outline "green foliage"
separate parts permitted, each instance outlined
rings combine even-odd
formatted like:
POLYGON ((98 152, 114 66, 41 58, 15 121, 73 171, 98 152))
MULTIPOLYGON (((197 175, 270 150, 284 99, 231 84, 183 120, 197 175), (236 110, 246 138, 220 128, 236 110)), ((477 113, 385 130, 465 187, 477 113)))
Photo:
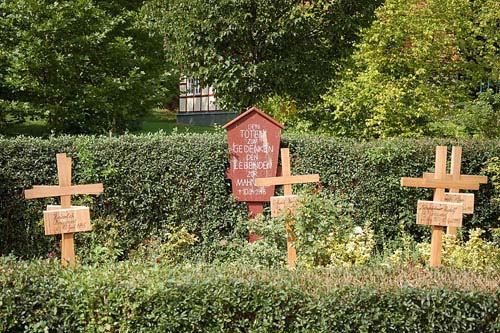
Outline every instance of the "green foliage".
POLYGON ((494 81, 499 77, 498 58, 498 35, 499 9, 498 1, 492 0, 471 1, 465 0, 448 1, 443 0, 419 1, 387 0, 376 12, 376 18, 371 27, 363 31, 361 40, 349 66, 342 71, 340 82, 335 82, 331 90, 323 96, 324 102, 320 104, 310 118, 319 120, 315 122, 315 129, 339 136, 366 138, 439 136, 476 135, 488 137, 497 136, 495 123, 489 125, 481 120, 486 113, 489 119, 496 119, 491 110, 485 107, 483 100, 473 101, 472 97, 478 89, 480 81, 490 77, 494 81), (456 128, 456 123, 450 127, 449 122, 459 115, 464 114, 459 124, 466 122, 472 110, 480 107, 482 114, 474 118, 474 122, 465 124, 465 129, 456 128))
POLYGON ((345 199, 335 197, 330 193, 320 192, 314 195, 305 195, 299 201, 299 207, 293 218, 293 230, 295 238, 294 244, 297 251, 300 264, 306 266, 347 265, 351 263, 351 249, 355 226, 352 216, 353 210, 351 205, 347 204, 345 199))
MULTIPOLYGON (((44 257, 58 249, 58 237, 44 235, 41 219, 45 205, 57 203, 56 199, 24 200, 22 191, 36 185, 57 185, 55 153, 66 152, 73 160, 73 184, 104 183, 104 193, 98 196, 76 196, 72 202, 90 205, 94 222, 94 233, 76 233, 77 253, 83 261, 96 245, 106 248, 112 258, 125 258, 147 240, 167 241, 166 233, 180 227, 198 238, 198 242, 188 248, 187 257, 208 260, 233 260, 237 251, 241 250, 248 233, 246 204, 236 202, 231 194, 230 183, 224 176, 229 164, 226 139, 223 133, 182 135, 168 135, 160 134, 140 136, 126 135, 118 138, 96 137, 53 137, 46 140, 34 138, 0 138, 0 254, 12 253, 25 257, 44 257)), ((303 232, 318 230, 328 235, 330 226, 321 220, 344 224, 347 238, 353 228, 371 222, 378 250, 392 240, 400 238, 400 222, 418 242, 429 237, 430 229, 415 224, 416 202, 432 198, 432 190, 406 188, 400 187, 400 176, 421 177, 423 172, 434 170, 435 145, 459 145, 463 147, 462 174, 483 174, 491 158, 500 156, 500 143, 496 140, 449 141, 439 140, 383 140, 364 143, 329 138, 301 136, 284 137, 282 145, 291 149, 292 174, 319 173, 323 194, 337 205, 330 207, 325 203, 318 203, 317 210, 310 209, 314 223, 303 232)), ((475 213, 464 217, 465 230, 476 228, 489 229, 497 226, 500 210, 492 201, 499 193, 490 182, 476 191, 475 213)), ((276 223, 273 227, 281 243, 270 244, 269 253, 272 263, 277 253, 284 254, 285 231, 283 225, 276 223)), ((293 191, 301 190, 299 185, 293 191)))
POLYGON ((132 258, 140 261, 149 260, 159 263, 174 264, 179 263, 186 259, 186 255, 190 252, 187 249, 198 242, 198 238, 194 235, 186 231, 184 227, 169 227, 170 229, 165 232, 165 235, 156 236, 152 239, 146 241, 137 248, 130 256, 132 258))
POLYGON ((463 128, 462 130, 468 137, 483 138, 493 138, 500 137, 500 93, 495 93, 491 90, 479 94, 479 97, 474 101, 466 103, 463 110, 456 116, 457 118, 456 123, 463 128))
MULTIPOLYGON (((444 238, 441 261, 443 266, 472 271, 487 271, 498 272, 500 268, 500 255, 499 228, 490 230, 493 235, 493 240, 489 241, 484 238, 485 231, 479 228, 469 230, 467 241, 463 239, 466 237, 458 237, 454 235, 446 234, 444 238)), ((430 256, 431 247, 429 242, 416 243, 406 234, 404 247, 396 250, 392 255, 384 259, 387 264, 394 265, 400 265, 415 264, 419 266, 424 266, 428 264, 430 256), (412 245, 408 246, 409 242, 412 245)))
MULTIPOLYGON (((449 266, 465 269, 469 269, 481 271, 488 270, 498 271, 500 268, 500 248, 498 242, 491 242, 487 241, 481 237, 484 233, 484 230, 478 228, 469 231, 469 239, 465 242, 461 242, 455 237, 451 235, 446 235, 443 248, 443 264, 449 266)), ((498 234, 498 229, 494 231, 497 236, 498 234)))
POLYGON ((120 132, 138 125, 138 121, 155 105, 163 99, 172 83, 164 74, 166 68, 162 46, 163 36, 155 31, 146 29, 144 19, 138 13, 143 1, 138 1, 122 4, 88 0, 70 1, 58 1, 36 0, 23 1, 13 0, 0 3, 0 99, 0 127, 7 121, 22 121, 27 117, 45 119, 53 131, 67 133, 95 133, 120 132))
POLYGON ((315 102, 324 90, 338 65, 352 52, 352 45, 358 38, 359 29, 371 22, 374 9, 381 1, 354 1, 350 0, 334 1, 314 1, 309 4, 294 0, 176 0, 172 1, 159 0, 150 2, 147 13, 156 18, 159 28, 165 32, 169 60, 177 66, 183 74, 198 77, 202 83, 214 85, 218 94, 218 101, 228 108, 244 108, 262 101, 268 96, 287 96, 299 103, 315 102))
POLYGON ((299 128, 304 126, 300 120, 301 118, 301 109, 297 107, 297 103, 289 97, 285 97, 278 95, 274 95, 265 97, 262 102, 258 104, 258 107, 263 110, 266 110, 266 113, 282 124, 287 128, 299 129, 299 128))
POLYGON ((496 332, 500 327, 498 273, 479 274, 452 270, 407 269, 403 270, 376 269, 303 271, 265 270, 242 265, 230 267, 148 265, 125 262, 94 267, 81 266, 74 269, 62 269, 58 263, 43 261, 24 262, 0 257, 0 330, 6 332, 57 332, 68 331, 119 332, 429 332, 496 332))
MULTIPOLYGON (((500 211, 500 156, 494 156, 487 161, 485 169, 486 173, 489 177, 493 186, 493 192, 490 199, 490 204, 493 209, 500 211)), ((498 218, 500 221, 500 216, 498 218)))

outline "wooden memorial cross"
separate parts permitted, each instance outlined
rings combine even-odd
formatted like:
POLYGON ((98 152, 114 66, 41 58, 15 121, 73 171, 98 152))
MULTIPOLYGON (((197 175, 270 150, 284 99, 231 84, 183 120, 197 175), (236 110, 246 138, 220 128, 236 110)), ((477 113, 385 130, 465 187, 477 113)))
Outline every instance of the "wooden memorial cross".
POLYGON ((74 237, 74 232, 87 231, 91 230, 89 207, 71 206, 71 195, 92 194, 96 195, 103 192, 103 183, 71 186, 71 158, 67 158, 65 153, 56 154, 57 158, 57 163, 59 186, 36 186, 24 192, 26 199, 32 199, 60 196, 60 206, 48 206, 44 213, 45 235, 58 234, 62 234, 61 247, 61 258, 63 266, 75 266, 74 237))
MULTIPOLYGON (((292 194, 292 184, 297 184, 311 182, 319 182, 319 175, 317 174, 292 176, 291 173, 289 149, 287 148, 283 148, 279 151, 281 152, 282 170, 282 176, 277 177, 259 178, 256 179, 256 186, 261 186, 284 185, 284 196, 273 196, 270 201, 271 205, 271 215, 274 217, 284 215, 295 210, 296 206, 297 196, 292 194)), ((292 227, 293 222, 289 221, 286 226, 287 238, 288 268, 294 267, 296 262, 296 251, 292 243, 294 239, 292 227)))
MULTIPOLYGON (((450 174, 446 175, 447 178, 454 181, 465 180, 478 183, 479 184, 486 184, 488 180, 487 176, 473 175, 461 175, 461 167, 462 147, 458 146, 452 146, 450 174)), ((450 191, 445 193, 444 201, 448 202, 463 203, 463 214, 473 214, 474 210, 474 193, 459 193, 461 188, 455 188, 451 187, 446 189, 450 191)), ((457 227, 450 226, 446 229, 448 234, 456 235, 457 231, 457 227)), ((424 173, 424 178, 433 179, 435 175, 432 173, 424 173)))
POLYGON ((434 189, 433 201, 419 201, 417 209, 417 224, 431 225, 432 229, 430 266, 435 267, 440 266, 441 262, 442 239, 443 227, 453 228, 450 233, 456 232, 456 228, 462 226, 462 217, 464 206, 468 209, 469 203, 462 203, 466 199, 454 197, 453 193, 458 193, 461 189, 468 190, 478 190, 480 183, 488 182, 486 176, 460 175, 461 147, 453 147, 451 175, 446 173, 447 161, 447 146, 436 146, 435 173, 424 173, 423 178, 419 178, 401 177, 401 185, 409 187, 432 188, 434 189), (445 193, 445 189, 450 189, 452 195, 445 193))

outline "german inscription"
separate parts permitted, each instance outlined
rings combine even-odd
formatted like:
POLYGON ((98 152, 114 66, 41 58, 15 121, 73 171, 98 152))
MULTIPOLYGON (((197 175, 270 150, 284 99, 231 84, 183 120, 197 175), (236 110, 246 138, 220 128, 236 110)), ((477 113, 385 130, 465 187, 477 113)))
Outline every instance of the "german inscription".
POLYGON ((298 195, 290 195, 288 196, 274 196, 270 198, 271 208, 271 216, 276 217, 284 215, 289 213, 293 213, 297 208, 297 201, 298 195))
POLYGON ((472 193, 445 193, 445 197, 444 198, 446 202, 461 203, 463 206, 463 214, 473 214, 474 212, 474 194, 472 193))
POLYGON ((419 200, 417 207, 417 224, 450 227, 462 227, 462 204, 458 203, 454 203, 430 201, 425 201, 419 200))
POLYGON ((47 211, 43 212, 44 217, 45 235, 49 235, 78 232, 89 231, 93 230, 90 221, 90 212, 88 207, 73 206, 70 208, 64 209, 60 209, 59 206, 48 206, 47 211))
POLYGON ((274 192, 274 186, 256 186, 256 178, 275 177, 277 170, 277 162, 279 150, 281 127, 258 109, 251 109, 244 114, 227 125, 228 135, 228 144, 230 155, 230 167, 228 171, 228 176, 232 182, 232 190, 234 195, 239 201, 256 202, 267 202, 274 192))

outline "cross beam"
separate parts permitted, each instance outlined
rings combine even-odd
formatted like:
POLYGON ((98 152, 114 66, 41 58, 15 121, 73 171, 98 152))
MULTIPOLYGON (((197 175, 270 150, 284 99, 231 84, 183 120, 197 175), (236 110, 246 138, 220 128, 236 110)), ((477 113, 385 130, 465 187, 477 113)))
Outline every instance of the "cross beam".
POLYGON ((436 174, 425 174, 423 178, 419 178, 401 177, 401 186, 421 188, 427 188, 442 189, 451 188, 467 190, 478 190, 480 183, 473 181, 462 176, 459 180, 454 180, 446 175, 441 175, 440 179, 436 178, 430 178, 436 176, 436 174))
POLYGON ((103 184, 89 184, 87 185, 59 186, 33 186, 33 188, 25 191, 25 198, 28 199, 44 198, 48 197, 65 196, 75 195, 90 194, 96 195, 103 192, 103 184))
POLYGON ((256 186, 285 185, 285 191, 284 195, 291 195, 292 193, 291 184, 297 184, 313 182, 319 182, 319 174, 303 175, 292 176, 291 173, 289 152, 289 148, 281 148, 282 172, 282 176, 277 177, 259 178, 256 179, 256 186))
MULTIPOLYGON (((25 197, 27 199, 33 199, 60 196, 61 209, 71 208, 71 195, 90 194, 96 195, 103 192, 103 184, 76 185, 72 186, 71 183, 71 158, 66 157, 65 153, 56 154, 59 185, 57 186, 33 186, 33 188, 24 191, 25 197)), ((62 233, 61 248, 62 265, 75 266, 74 238, 74 233, 62 233)))
MULTIPOLYGON (((293 211, 296 207, 295 203, 296 199, 292 194, 292 184, 296 184, 314 182, 319 182, 319 174, 291 176, 290 158, 289 149, 287 148, 281 148, 282 176, 278 177, 258 178, 256 180, 256 186, 284 185, 284 197, 271 197, 271 211, 280 211, 285 213, 288 211, 293 211), (273 209, 275 204, 282 205, 281 209, 273 209)), ((287 240, 288 265, 290 268, 295 266, 297 258, 295 249, 293 246, 294 236, 292 226, 294 221, 289 221, 286 226, 286 230, 288 235, 287 240)))

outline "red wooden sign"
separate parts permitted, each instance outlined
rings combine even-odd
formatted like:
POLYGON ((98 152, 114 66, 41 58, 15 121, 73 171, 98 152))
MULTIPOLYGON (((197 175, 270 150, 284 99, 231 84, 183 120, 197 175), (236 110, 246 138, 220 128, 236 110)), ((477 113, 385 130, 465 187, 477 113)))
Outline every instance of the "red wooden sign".
POLYGON ((230 153, 230 168, 227 173, 228 178, 232 180, 232 192, 238 201, 255 202, 265 202, 270 200, 270 197, 274 195, 274 186, 255 186, 255 178, 276 177, 280 142, 281 129, 285 127, 257 108, 253 107, 222 127, 227 129, 228 144, 230 153))

